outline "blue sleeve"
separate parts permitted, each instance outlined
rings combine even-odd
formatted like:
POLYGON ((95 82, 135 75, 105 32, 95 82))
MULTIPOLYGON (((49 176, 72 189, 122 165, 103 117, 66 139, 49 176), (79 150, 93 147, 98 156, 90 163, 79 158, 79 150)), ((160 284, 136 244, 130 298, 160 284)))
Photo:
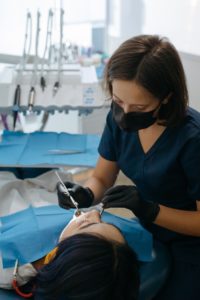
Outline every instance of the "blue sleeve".
POLYGON ((198 134, 190 139, 186 144, 184 147, 181 157, 181 164, 183 168, 186 177, 188 188, 188 193, 192 200, 200 200, 200 134, 198 134))
POLYGON ((115 161, 117 160, 116 153, 116 143, 114 137, 114 131, 112 115, 111 111, 107 114, 106 124, 102 135, 98 149, 99 154, 104 158, 111 161, 115 161))

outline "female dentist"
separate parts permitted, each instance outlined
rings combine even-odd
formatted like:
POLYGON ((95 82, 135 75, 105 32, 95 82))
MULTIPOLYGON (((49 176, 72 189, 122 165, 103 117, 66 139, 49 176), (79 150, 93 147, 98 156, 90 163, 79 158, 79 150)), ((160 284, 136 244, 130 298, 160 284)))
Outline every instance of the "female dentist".
MULTIPOLYGON (((168 246, 172 256, 172 264, 171 273, 163 289, 155 300, 195 300, 199 298, 200 292, 199 280, 200 276, 200 113, 188 106, 188 94, 184 72, 179 56, 175 48, 167 39, 152 35, 142 35, 127 40, 116 50, 109 60, 105 73, 105 82, 112 101, 106 124, 99 147, 100 156, 93 174, 83 187, 70 182, 65 183, 67 187, 71 189, 71 194, 80 206, 89 206, 103 198, 105 207, 126 207, 133 211, 147 229, 153 233, 154 238, 168 246), (136 186, 113 186, 119 170, 132 180, 136 186)), ((62 192, 58 183, 58 196, 60 205, 68 209, 71 205, 68 197, 62 192)))

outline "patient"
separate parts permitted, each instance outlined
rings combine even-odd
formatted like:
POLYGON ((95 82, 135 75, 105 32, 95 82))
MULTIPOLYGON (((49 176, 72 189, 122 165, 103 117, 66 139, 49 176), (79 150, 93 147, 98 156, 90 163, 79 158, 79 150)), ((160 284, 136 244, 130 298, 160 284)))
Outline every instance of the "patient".
POLYGON ((67 300, 73 299, 82 300, 88 300, 92 299, 107 300, 117 299, 122 300, 131 300, 138 299, 139 281, 139 268, 135 253, 127 244, 118 228, 112 225, 101 222, 100 216, 98 212, 93 210, 82 215, 68 224, 61 234, 59 244, 54 257, 51 257, 49 262, 39 270, 35 281, 36 285, 35 294, 35 299, 43 299, 54 300, 60 299, 67 300))
MULTIPOLYGON (((70 221, 64 221, 66 225, 58 237, 58 245, 49 253, 44 257, 30 264, 26 264, 19 267, 17 277, 17 281, 20 291, 26 294, 32 292, 32 286, 34 286, 34 299, 49 300, 68 300, 72 299, 83 300, 97 299, 102 300, 110 299, 129 300, 133 300, 138 299, 139 283, 139 266, 136 254, 128 245, 119 229, 114 225, 103 222, 98 211, 94 210, 85 213, 70 221), (27 279, 29 282, 27 291, 27 279)), ((6 269, 0 270, 0 287, 9 288, 11 284, 13 270, 9 269, 6 277, 6 269)), ((58 222, 64 215, 66 220, 69 220, 74 210, 66 211, 56 206, 56 210, 62 215, 49 214, 53 224, 56 217, 58 222)), ((20 239, 26 238, 28 232, 23 233, 15 238, 10 238, 10 234, 8 229, 8 247, 14 243, 20 243, 20 239)), ((24 222, 28 222, 27 218, 20 220, 20 215, 17 220, 26 231, 24 222)), ((34 239, 34 231, 30 230, 30 238, 27 242, 28 246, 34 239)), ((118 218, 107 213, 107 217, 118 218)), ((52 205, 44 210, 53 209, 52 205)), ((5 228, 11 227, 6 224, 5 228)), ((29 222, 32 223, 30 218, 28 218, 29 222)), ((46 221, 46 216, 42 217, 46 221)), ((54 227, 48 229, 51 231, 54 227)))
POLYGON ((9 267, 16 258, 21 256, 21 260, 17 279, 18 285, 26 287, 26 283, 30 280, 34 287, 34 300, 69 300, 73 299, 82 300, 96 299, 100 300, 113 299, 120 300, 149 299, 142 296, 141 290, 138 299, 139 282, 141 277, 140 287, 143 286, 144 277, 157 276, 154 294, 163 282, 166 276, 162 276, 159 271, 165 269, 166 261, 152 261, 152 236, 137 221, 121 218, 105 212, 101 215, 95 210, 87 212, 73 220, 74 209, 64 210, 57 206, 52 205, 45 207, 35 208, 31 207, 24 211, 1 219, 2 223, 2 230, 0 242, 0 249, 4 255, 7 259, 7 269, 0 269, 0 287, 9 288, 11 284, 13 269, 9 267), (24 240, 29 247, 24 250, 24 240), (8 276, 3 278, 6 271, 8 276), (48 243, 48 249, 44 248, 48 243), (158 282, 161 276, 162 282, 158 282))

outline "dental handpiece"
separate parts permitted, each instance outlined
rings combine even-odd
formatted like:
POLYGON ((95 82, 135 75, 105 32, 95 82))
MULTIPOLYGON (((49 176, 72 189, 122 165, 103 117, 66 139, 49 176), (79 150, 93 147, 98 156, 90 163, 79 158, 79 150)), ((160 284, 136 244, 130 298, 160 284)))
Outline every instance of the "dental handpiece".
POLYGON ((76 210, 76 216, 80 215, 81 213, 78 207, 78 204, 71 195, 68 189, 65 185, 64 183, 57 172, 56 170, 55 173, 57 177, 58 177, 59 181, 60 182, 63 189, 63 193, 67 194, 67 197, 68 195, 70 199, 74 206, 75 206, 76 210))
POLYGON ((35 99, 36 93, 35 88, 32 86, 29 93, 28 106, 28 108, 29 112, 33 110, 33 107, 35 103, 35 99))

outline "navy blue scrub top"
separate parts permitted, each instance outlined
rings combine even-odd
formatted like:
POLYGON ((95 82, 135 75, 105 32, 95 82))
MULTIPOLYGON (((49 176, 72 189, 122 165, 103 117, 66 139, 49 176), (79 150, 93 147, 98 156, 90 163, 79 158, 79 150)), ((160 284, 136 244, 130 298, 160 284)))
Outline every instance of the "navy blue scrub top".
MULTIPOLYGON (((138 132, 126 132, 120 129, 113 118, 111 110, 108 114, 104 131, 99 146, 99 154, 104 158, 111 161, 116 161, 121 171, 136 184, 141 197, 145 200, 153 201, 171 208, 196 211, 196 200, 200 200, 200 113, 189 107, 186 116, 182 124, 174 128, 167 127, 162 134, 147 153, 144 152, 140 142, 138 132)), ((156 239, 170 244, 173 252, 176 257, 185 261, 195 262, 200 264, 200 238, 182 235, 153 224, 148 227, 156 239)))

